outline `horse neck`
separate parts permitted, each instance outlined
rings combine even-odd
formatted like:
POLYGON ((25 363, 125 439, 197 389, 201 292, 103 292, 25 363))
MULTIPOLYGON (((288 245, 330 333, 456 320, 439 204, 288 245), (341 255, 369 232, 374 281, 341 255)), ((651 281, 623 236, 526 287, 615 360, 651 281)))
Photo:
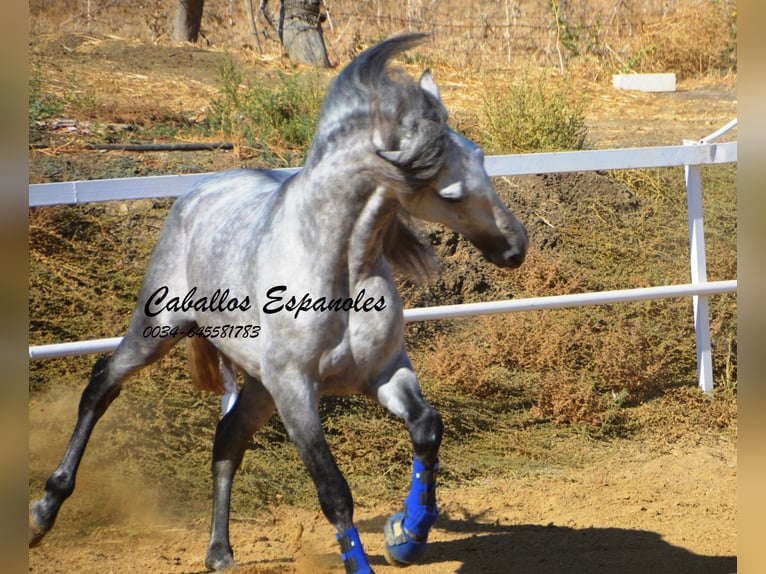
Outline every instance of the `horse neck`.
POLYGON ((348 277, 349 284, 353 286, 371 274, 377 272, 382 258, 383 239, 388 226, 397 215, 398 203, 392 187, 381 184, 380 179, 375 177, 377 158, 372 158, 367 154, 359 154, 355 157, 344 149, 342 158, 325 155, 321 161, 302 171, 297 182, 291 189, 295 196, 284 202, 294 212, 290 215, 301 225, 300 233, 307 250, 318 254, 314 264, 348 277))

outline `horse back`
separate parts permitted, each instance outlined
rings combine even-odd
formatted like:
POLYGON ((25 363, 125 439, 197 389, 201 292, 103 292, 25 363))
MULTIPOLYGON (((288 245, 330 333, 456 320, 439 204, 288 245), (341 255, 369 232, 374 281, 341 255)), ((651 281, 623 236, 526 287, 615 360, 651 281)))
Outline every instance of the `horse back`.
POLYGON ((214 219, 221 219, 220 215, 227 212, 236 212, 244 208, 257 209, 258 206, 276 198, 283 183, 292 176, 292 172, 285 170, 238 169, 212 174, 205 178, 176 200, 172 209, 178 212, 182 220, 189 223, 214 219))

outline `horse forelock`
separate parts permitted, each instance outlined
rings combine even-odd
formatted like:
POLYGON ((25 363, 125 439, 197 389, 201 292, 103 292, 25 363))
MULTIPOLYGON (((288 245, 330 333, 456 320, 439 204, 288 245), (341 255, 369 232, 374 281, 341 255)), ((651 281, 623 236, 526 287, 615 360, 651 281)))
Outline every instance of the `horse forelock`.
POLYGON ((420 88, 412 78, 400 69, 390 69, 388 65, 392 58, 423 40, 427 34, 409 34, 387 40, 365 51, 352 61, 331 84, 321 108, 319 121, 307 163, 313 163, 322 157, 336 145, 346 146, 351 133, 361 133, 368 142, 378 141, 387 149, 398 149, 404 145, 413 146, 410 156, 400 167, 405 179, 424 180, 432 178, 441 168, 448 140, 446 122, 446 111, 441 103, 420 88))

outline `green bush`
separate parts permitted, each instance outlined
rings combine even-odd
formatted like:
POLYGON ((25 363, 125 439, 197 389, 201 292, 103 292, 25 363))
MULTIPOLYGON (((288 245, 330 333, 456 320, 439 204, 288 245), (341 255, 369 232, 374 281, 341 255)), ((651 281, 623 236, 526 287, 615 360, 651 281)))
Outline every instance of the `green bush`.
POLYGON ((61 115, 67 112, 74 114, 90 113, 95 109, 96 103, 95 91, 90 88, 83 88, 75 75, 69 75, 66 86, 58 93, 50 93, 45 90, 40 64, 36 63, 31 77, 29 81, 28 102, 29 126, 33 125, 35 122, 61 115))
POLYGON ((493 81, 486 83, 484 87, 482 145, 488 153, 502 153, 571 150, 582 149, 586 141, 587 131, 584 116, 584 102, 580 96, 573 96, 564 79, 550 79, 541 74, 534 76, 527 71, 523 76, 509 86, 493 81))
POLYGON ((33 125, 37 121, 43 120, 59 114, 63 111, 64 107, 63 101, 54 95, 45 93, 42 88, 43 83, 39 63, 35 68, 33 75, 29 82, 28 101, 29 125, 33 125))
POLYGON ((318 73, 298 73, 291 75, 281 73, 269 78, 259 77, 247 86, 242 71, 230 57, 220 66, 218 82, 219 95, 211 101, 208 121, 212 130, 219 130, 234 140, 236 145, 250 147, 269 164, 295 165, 300 164, 312 139, 325 91, 325 85, 318 73))

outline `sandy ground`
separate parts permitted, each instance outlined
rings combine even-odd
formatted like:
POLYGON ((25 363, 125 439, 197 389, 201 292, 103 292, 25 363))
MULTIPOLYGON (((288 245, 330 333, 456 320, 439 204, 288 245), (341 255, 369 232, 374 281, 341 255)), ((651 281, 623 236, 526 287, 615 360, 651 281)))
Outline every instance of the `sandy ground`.
MULTIPOLYGON (((408 570, 425 574, 537 572, 541 574, 611 572, 633 573, 656 572, 729 574, 736 571, 736 444, 713 434, 663 445, 626 441, 594 447, 600 451, 593 463, 577 470, 557 469, 512 480, 485 479, 458 490, 441 489, 439 493, 441 515, 431 535, 426 561, 408 570)), ((30 552, 30 572, 42 573, 93 572, 104 573, 150 572, 181 573, 203 572, 208 529, 205 523, 173 524, 139 505, 123 509, 114 526, 80 536, 76 517, 59 524, 40 547, 30 552)), ((291 508, 276 508, 272 513, 254 520, 232 522, 232 542, 242 573, 290 573, 343 572, 332 530, 320 513, 291 508)), ((378 574, 399 571, 385 563, 382 552, 382 525, 392 508, 357 508, 356 519, 373 566, 378 574)))

